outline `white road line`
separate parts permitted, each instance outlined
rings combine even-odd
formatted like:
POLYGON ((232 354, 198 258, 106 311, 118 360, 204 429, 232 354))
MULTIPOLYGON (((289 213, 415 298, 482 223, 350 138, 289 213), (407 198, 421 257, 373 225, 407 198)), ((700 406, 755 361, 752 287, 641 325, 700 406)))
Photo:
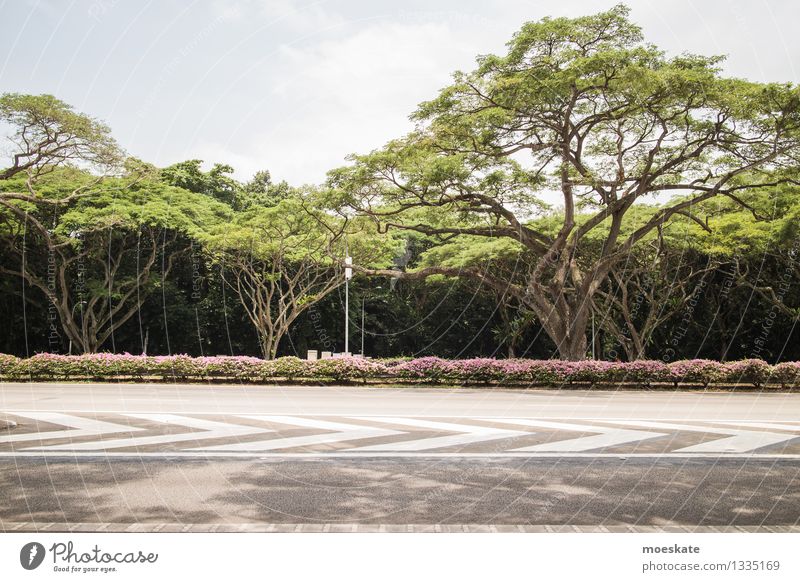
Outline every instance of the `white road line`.
POLYGON ((708 459, 763 460, 800 460, 800 454, 764 454, 754 453, 746 454, 724 453, 604 453, 514 452, 486 453, 396 452, 344 452, 340 451, 297 453, 220 452, 193 452, 185 451, 167 452, 117 452, 109 451, 89 452, 77 451, 73 452, 61 451, 29 451, 25 452, 0 452, 0 458, 29 457, 64 458, 74 459, 87 458, 101 459, 108 458, 134 459, 147 458, 191 458, 202 459, 219 458, 268 460, 273 459, 376 458, 451 458, 455 459, 468 458, 503 458, 544 459, 548 458, 565 459, 569 458, 580 459, 651 459, 655 461, 662 459, 708 459))
POLYGON ((749 428, 761 428, 771 430, 800 431, 800 425, 794 424, 782 423, 755 421, 710 421, 714 424, 735 425, 745 426, 749 428))
POLYGON ((139 419, 181 426, 200 430, 200 432, 146 436, 133 438, 63 444, 41 447, 30 448, 25 450, 62 451, 66 450, 85 451, 101 450, 117 448, 144 446, 169 443, 228 437, 238 437, 247 435, 274 432, 268 429, 207 420, 169 414, 130 414, 126 416, 139 419))
POLYGON ((531 435, 532 432, 501 429, 483 426, 426 421, 413 418, 379 417, 369 417, 369 420, 382 422, 390 424, 450 432, 459 432, 460 434, 373 445, 354 448, 348 450, 365 452, 370 451, 419 451, 454 446, 461 446, 485 441, 531 435))
POLYGON ((361 425, 356 425, 290 416, 276 416, 248 415, 244 418, 329 431, 335 431, 330 433, 273 439, 265 441, 246 442, 206 447, 195 449, 206 451, 269 451, 288 448, 352 441, 367 438, 392 436, 403 433, 393 430, 361 425))
POLYGON ((139 428, 117 424, 84 417, 69 415, 56 412, 26 412, 23 416, 37 421, 61 425, 70 428, 61 430, 17 434, 13 432, 0 437, 0 444, 16 442, 37 441, 59 438, 71 439, 76 438, 99 436, 105 434, 128 433, 143 430, 139 428))
POLYGON ((500 422, 540 428, 587 433, 587 432, 600 433, 596 435, 571 439, 554 441, 531 446, 512 449, 512 452, 582 452, 660 437, 667 436, 666 434, 647 431, 630 430, 591 425, 583 425, 540 420, 518 419, 505 419, 500 422))
MULTIPOLYGON (((629 421, 624 424, 660 429, 696 432, 712 434, 732 435, 727 438, 722 438, 678 449, 673 452, 680 453, 745 453, 763 447, 776 444, 798 438, 796 434, 762 432, 729 428, 687 425, 649 421, 629 421)), ((623 424, 621 421, 613 421, 615 423, 623 424)))
MULTIPOLYGON (((685 418, 669 418, 599 417, 593 416, 585 417, 573 416, 567 411, 563 414, 558 416, 548 415, 525 416, 523 410, 514 418, 529 418, 535 420, 544 418, 548 420, 566 420, 580 422, 598 422, 615 421, 619 423, 643 421, 670 422, 681 422, 734 424, 753 423, 800 423, 800 418, 780 419, 772 417, 767 419, 685 418)), ((258 414, 251 409, 235 411, 210 410, 171 410, 167 412, 163 410, 101 410, 61 409, 53 412, 75 414, 97 415, 102 414, 124 415, 141 414, 168 414, 207 416, 240 416, 258 414)), ((443 418, 463 420, 467 421, 478 418, 491 421, 499 421, 509 417, 488 415, 472 416, 456 415, 443 413, 439 414, 429 414, 407 413, 414 418, 443 418)), ((385 417, 385 412, 381 414, 374 414, 339 412, 335 413, 309 410, 303 410, 302 415, 317 417, 345 417, 369 419, 385 417)), ((4 414, 25 416, 31 414, 40 414, 41 410, 3 408, 0 413, 4 414)), ((566 407, 573 411, 575 406, 570 405, 566 407)))

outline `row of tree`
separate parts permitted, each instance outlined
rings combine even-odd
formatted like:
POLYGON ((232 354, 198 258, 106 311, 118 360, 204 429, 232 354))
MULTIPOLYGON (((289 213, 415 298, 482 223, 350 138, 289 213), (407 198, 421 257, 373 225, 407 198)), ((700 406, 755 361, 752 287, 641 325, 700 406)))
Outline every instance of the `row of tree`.
POLYGON ((594 16, 527 23, 512 39, 506 56, 480 56, 476 71, 456 74, 453 83, 416 111, 414 132, 331 172, 325 185, 294 187, 261 171, 245 184, 234 180, 231 167, 219 163, 206 172, 198 159, 161 169, 124 155, 106 126, 50 96, 7 94, 0 97, 0 115, 8 131, 10 164, 0 172, 0 304, 6 324, 0 350, 23 355, 37 351, 187 353, 259 353, 266 358, 313 349, 342 350, 343 257, 354 258, 352 327, 358 335, 364 327, 368 354, 385 356, 427 353, 449 356, 498 355, 579 359, 592 355, 613 359, 708 357, 797 358, 798 268, 800 95, 793 85, 755 83, 721 76, 718 59, 685 54, 671 59, 647 43, 622 6, 594 16))

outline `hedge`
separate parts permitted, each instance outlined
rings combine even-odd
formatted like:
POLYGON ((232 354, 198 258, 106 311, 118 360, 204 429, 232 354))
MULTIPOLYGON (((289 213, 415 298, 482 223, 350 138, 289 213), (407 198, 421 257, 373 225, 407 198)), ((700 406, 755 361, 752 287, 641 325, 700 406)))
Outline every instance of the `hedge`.
POLYGON ((774 365, 755 359, 727 362, 695 359, 666 363, 659 361, 618 362, 508 359, 500 360, 486 358, 447 360, 435 357, 384 359, 341 358, 311 361, 289 356, 271 360, 240 356, 191 357, 186 355, 158 356, 101 353, 72 356, 42 353, 26 359, 0 353, 0 379, 7 381, 82 380, 229 381, 245 383, 296 382, 395 382, 467 384, 539 385, 600 384, 625 385, 745 385, 759 387, 770 384, 793 388, 800 380, 800 362, 787 362, 774 365))

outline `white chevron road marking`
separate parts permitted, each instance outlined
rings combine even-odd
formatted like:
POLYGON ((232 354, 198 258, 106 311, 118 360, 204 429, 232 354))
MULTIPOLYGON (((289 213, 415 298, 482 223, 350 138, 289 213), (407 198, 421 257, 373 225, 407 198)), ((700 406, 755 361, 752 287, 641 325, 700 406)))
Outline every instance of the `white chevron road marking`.
POLYGON ((678 449, 672 452, 679 453, 746 453, 762 447, 773 445, 798 438, 798 434, 764 432, 712 426, 701 426, 667 423, 652 421, 609 421, 618 424, 625 424, 658 429, 697 432, 708 434, 731 435, 727 438, 722 438, 678 449))
POLYGON ((274 432, 268 429, 250 426, 246 426, 169 414, 127 414, 128 417, 197 429, 203 432, 194 432, 175 434, 169 434, 79 443, 74 444, 70 443, 41 447, 30 448, 25 450, 57 451, 61 450, 82 451, 92 451, 118 448, 143 446, 226 437, 239 437, 247 435, 274 432))
POLYGON ((452 422, 419 417, 357 416, 343 417, 346 422, 286 415, 231 414, 221 421, 179 414, 153 413, 118 413, 110 418, 120 424, 59 412, 26 411, 14 413, 36 421, 61 425, 63 429, 21 434, 3 431, 0 444, 25 443, 24 447, 0 452, 0 456, 97 455, 120 456, 234 456, 297 457, 314 456, 355 457, 375 456, 398 457, 448 456, 505 457, 609 456, 642 457, 744 457, 797 458, 796 450, 756 454, 751 451, 789 441, 800 442, 800 425, 797 421, 747 420, 706 420, 682 425, 680 421, 613 419, 568 419, 564 421, 529 418, 452 417, 452 422), (714 440, 674 450, 639 453, 632 444, 629 453, 597 453, 601 449, 689 431, 720 436, 714 440), (539 429, 597 434, 559 440, 515 448, 504 442, 502 450, 462 451, 456 447, 535 434, 539 429), (195 430, 176 434, 152 434, 158 429, 124 425, 125 419, 138 419, 166 425, 175 425, 195 430), (112 449, 131 448, 190 442, 178 450, 162 450, 116 452, 112 449), (318 434, 282 437, 275 424, 316 430, 318 434), (359 446, 357 441, 377 437, 404 437, 400 440, 359 446), (203 446, 199 440, 228 438, 227 444, 203 446), (248 419, 270 424, 262 426, 236 425, 237 419, 248 419), (446 434, 420 437, 412 433, 422 429, 446 434), (241 442, 241 437, 263 435, 267 435, 252 442, 241 442), (330 449, 323 445, 345 443, 346 448, 330 449), (33 441, 56 440, 61 442, 48 446, 33 441), (490 426, 467 424, 473 421, 494 424, 490 426), (140 431, 150 431, 144 436, 132 434, 140 431), (307 446, 303 451, 284 451, 307 446), (513 430, 507 425, 518 426, 521 430, 513 430))
POLYGON ((180 459, 184 458, 209 460, 213 458, 226 459, 236 458, 241 459, 279 460, 284 459, 323 459, 327 458, 346 459, 362 458, 419 459, 490 459, 494 458, 509 459, 616 459, 620 460, 641 459, 706 459, 710 460, 733 459, 750 461, 759 460, 771 461, 784 460, 800 461, 800 454, 768 453, 686 453, 664 452, 632 453, 600 453, 596 452, 580 453, 558 452, 404 452, 369 452, 323 451, 295 453, 288 452, 222 452, 186 450, 182 451, 135 451, 131 452, 103 451, 90 452, 86 451, 22 451, 0 452, 0 458, 29 458, 40 457, 58 459, 98 459, 109 458, 132 459, 180 459))
POLYGON ((755 422, 751 421, 709 421, 715 424, 732 425, 744 426, 748 428, 761 428, 771 430, 800 431, 800 425, 794 424, 770 422, 763 422, 759 421, 755 422))
POLYGON ((461 433, 454 435, 427 438, 359 447, 347 450, 359 452, 378 451, 420 451, 446 447, 466 445, 485 441, 523 436, 527 436, 533 433, 526 431, 519 431, 472 425, 437 422, 411 418, 379 417, 369 417, 369 420, 386 423, 434 430, 461 433))
POLYGON ((0 438, 0 444, 31 441, 40 441, 59 438, 71 439, 76 438, 101 436, 105 434, 128 433, 141 430, 140 428, 117 424, 84 417, 71 415, 55 412, 25 412, 23 416, 37 421, 61 425, 70 428, 61 430, 5 435, 0 438))
POLYGON ((281 438, 263 441, 236 443, 202 448, 192 450, 214 451, 218 452, 253 451, 269 451, 289 448, 351 441, 375 437, 392 436, 403 433, 393 430, 369 426, 348 424, 290 416, 277 416, 249 415, 244 418, 329 431, 334 431, 324 434, 320 434, 281 438))
POLYGON ((544 428, 563 431, 601 433, 591 436, 549 442, 536 445, 512 449, 513 452, 581 452, 635 442, 647 439, 667 436, 663 433, 615 428, 592 425, 584 425, 529 419, 503 419, 499 422, 539 428, 544 428))

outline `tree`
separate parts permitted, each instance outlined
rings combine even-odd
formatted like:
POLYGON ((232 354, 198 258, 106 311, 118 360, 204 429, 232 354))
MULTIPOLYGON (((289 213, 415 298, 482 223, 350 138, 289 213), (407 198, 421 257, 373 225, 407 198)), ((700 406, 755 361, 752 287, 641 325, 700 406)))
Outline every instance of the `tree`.
POLYGON ((702 244, 706 252, 729 263, 738 284, 753 290, 765 301, 787 316, 796 317, 800 307, 786 304, 787 284, 800 278, 800 265, 797 260, 800 249, 800 189, 793 185, 786 185, 757 192, 746 208, 725 204, 716 209, 710 223, 715 227, 716 236, 702 235, 702 244), (766 263, 771 263, 776 272, 770 271, 770 266, 766 263))
POLYGON ((241 186, 235 179, 230 176, 235 170, 227 164, 214 164, 208 172, 203 172, 201 167, 204 161, 195 159, 174 164, 160 170, 160 179, 166 183, 196 193, 205 195, 232 206, 236 206, 241 186))
POLYGON ((243 186, 243 191, 240 197, 240 207, 245 208, 249 208, 255 206, 273 206, 283 200, 297 193, 285 180, 277 183, 273 182, 269 171, 264 170, 255 173, 250 181, 246 182, 243 186))
POLYGON ((225 281, 236 293, 258 335, 263 358, 275 359, 281 341, 297 318, 344 283, 342 260, 345 250, 364 264, 370 264, 380 257, 385 242, 369 241, 348 220, 337 220, 326 214, 320 198, 313 193, 296 191, 291 195, 268 207, 254 207, 238 212, 233 222, 226 225, 206 242, 220 269, 225 281))
POLYGON ((76 112, 68 105, 50 95, 27 95, 15 93, 7 93, 0 96, 0 121, 8 126, 10 133, 7 137, 11 146, 10 150, 11 164, 0 171, 0 180, 7 180, 19 174, 26 174, 31 181, 40 174, 69 163, 79 163, 106 170, 113 168, 121 162, 122 155, 107 126, 88 116, 76 112))
POLYGON ((420 232, 444 242, 463 236, 509 238, 536 258, 523 283, 512 283, 485 271, 429 266, 403 276, 442 274, 474 278, 511 294, 533 311, 565 360, 585 358, 587 347, 586 331, 593 299, 612 271, 643 239, 675 217, 718 195, 744 205, 751 189, 788 182, 797 166, 800 110, 797 87, 787 84, 761 84, 720 76, 720 58, 684 54, 670 59, 643 39, 640 28, 628 20, 628 8, 620 5, 606 12, 576 19, 558 18, 525 24, 509 43, 507 56, 480 56, 476 71, 456 74, 453 83, 416 111, 417 130, 379 151, 353 157, 353 165, 331 172, 329 183, 347 205, 376 220, 381 228, 420 232), (625 217, 636 204, 656 196, 673 198, 645 223, 623 236, 625 217), (584 252, 587 235, 602 228, 603 245, 593 257, 584 252), (561 204, 551 209, 545 199, 555 193, 561 204))
POLYGON ((505 344, 508 358, 516 358, 519 354, 519 344, 525 334, 532 326, 535 322, 535 317, 533 313, 521 306, 516 302, 504 295, 502 295, 496 298, 501 322, 499 326, 494 329, 495 335, 499 341, 505 344))
MULTIPOLYGON (((75 112, 72 107, 50 95, 29 95, 14 93, 7 93, 0 96, 0 120, 6 127, 9 146, 10 165, 0 171, 0 183, 15 179, 14 186, 4 185, 0 194, 2 201, 16 200, 35 204, 45 203, 55 207, 92 195, 94 187, 100 184, 107 175, 117 172, 123 165, 124 155, 111 135, 109 127, 86 115, 75 112), (94 180, 84 181, 67 196, 54 200, 43 199, 35 190, 37 180, 44 175, 64 166, 80 167, 94 171, 94 180)), ((142 167, 133 160, 128 165, 129 173, 142 167)))
POLYGON ((698 256, 695 252, 666 240, 660 232, 657 238, 632 250, 624 262, 617 263, 611 269, 609 278, 597 292, 595 310, 601 316, 599 323, 624 350, 628 361, 644 359, 656 331, 665 323, 680 313, 693 298, 704 277, 713 272, 721 265, 711 257, 698 256))
POLYGON ((800 190, 793 183, 754 192, 746 208, 722 199, 716 204, 707 203, 711 232, 695 229, 694 236, 698 249, 723 265, 718 292, 711 288, 707 295, 714 314, 710 332, 719 343, 718 357, 723 360, 730 357, 760 357, 771 359, 790 357, 791 346, 798 344, 791 337, 797 333, 796 325, 800 312, 797 283, 800 278, 798 259, 800 223, 800 190))
MULTIPOLYGON (((79 352, 96 352, 111 340, 113 349, 114 333, 137 313, 145 299, 163 284, 178 257, 188 249, 190 237, 198 238, 200 229, 225 219, 227 208, 204 197, 145 178, 138 173, 108 179, 98 185, 94 175, 74 169, 54 170, 36 181, 36 188, 23 200, 4 198, 4 192, 18 190, 23 179, 0 181, 0 273, 21 278, 46 298, 65 335, 79 352), (94 184, 91 197, 73 195, 89 184, 94 184)), ((51 333, 58 334, 53 320, 51 333)))
POLYGON ((507 238, 493 238, 463 235, 445 243, 437 244, 428 237, 425 238, 426 246, 431 246, 414 265, 422 268, 423 273, 429 268, 447 269, 452 272, 475 272, 473 276, 465 278, 465 283, 491 298, 495 304, 499 319, 498 324, 493 330, 493 334, 499 344, 504 344, 509 358, 517 357, 519 343, 536 322, 536 316, 510 292, 508 285, 500 286, 485 283, 485 278, 491 275, 491 280, 501 280, 511 284, 524 284, 524 275, 530 267, 530 256, 522 246, 507 238))

